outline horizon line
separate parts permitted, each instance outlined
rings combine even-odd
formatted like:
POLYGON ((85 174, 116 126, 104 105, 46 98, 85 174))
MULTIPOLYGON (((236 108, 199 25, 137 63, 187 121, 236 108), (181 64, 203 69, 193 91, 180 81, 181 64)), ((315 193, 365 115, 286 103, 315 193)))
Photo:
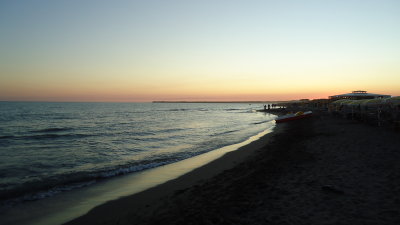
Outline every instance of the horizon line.
POLYGON ((164 100, 142 101, 63 101, 43 100, 0 100, 0 102, 9 102, 30 103, 268 103, 275 103, 282 102, 295 101, 293 100, 259 100, 239 101, 220 101, 198 100, 194 101, 190 100, 164 100))

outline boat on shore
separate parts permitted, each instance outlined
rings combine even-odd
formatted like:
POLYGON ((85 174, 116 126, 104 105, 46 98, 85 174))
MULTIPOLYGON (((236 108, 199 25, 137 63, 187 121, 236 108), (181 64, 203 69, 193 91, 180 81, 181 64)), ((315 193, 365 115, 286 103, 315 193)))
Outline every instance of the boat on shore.
POLYGON ((289 114, 282 116, 278 117, 275 119, 276 123, 280 123, 289 121, 296 120, 312 116, 312 111, 301 112, 301 111, 293 114, 289 114))

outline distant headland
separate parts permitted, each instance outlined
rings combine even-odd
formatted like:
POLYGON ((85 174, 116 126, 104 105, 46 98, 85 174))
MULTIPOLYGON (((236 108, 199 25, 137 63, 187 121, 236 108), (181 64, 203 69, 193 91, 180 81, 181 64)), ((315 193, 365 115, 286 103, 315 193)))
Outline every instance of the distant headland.
POLYGON ((278 103, 287 102, 285 101, 152 101, 152 103, 250 103, 248 104, 257 103, 278 103))

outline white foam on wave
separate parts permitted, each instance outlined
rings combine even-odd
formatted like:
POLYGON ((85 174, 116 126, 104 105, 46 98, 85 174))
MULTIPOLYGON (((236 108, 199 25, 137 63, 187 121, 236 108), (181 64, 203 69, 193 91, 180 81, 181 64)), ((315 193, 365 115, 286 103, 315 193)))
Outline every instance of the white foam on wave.
MULTIPOLYGON (((64 223, 87 212, 92 208, 111 200, 137 193, 165 182, 176 178, 182 175, 206 164, 224 155, 225 153, 239 149, 239 148, 252 142, 272 131, 273 126, 256 135, 251 137, 244 141, 239 143, 227 146, 174 163, 149 169, 136 173, 132 173, 125 176, 118 176, 112 179, 106 179, 96 184, 83 188, 77 189, 57 195, 52 198, 47 198, 38 203, 40 207, 35 204, 28 206, 23 206, 15 211, 19 212, 22 210, 31 212, 20 220, 24 221, 18 224, 31 225, 51 225, 64 223)), ((9 217, 16 216, 11 213, 9 217)))

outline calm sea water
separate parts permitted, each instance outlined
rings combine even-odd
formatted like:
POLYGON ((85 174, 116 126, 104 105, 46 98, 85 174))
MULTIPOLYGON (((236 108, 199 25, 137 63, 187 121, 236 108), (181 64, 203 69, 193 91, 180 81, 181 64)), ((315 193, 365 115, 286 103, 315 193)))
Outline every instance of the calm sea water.
POLYGON ((241 142, 252 136, 274 126, 274 115, 257 112, 255 111, 262 108, 261 104, 233 104, 211 103, 207 104, 191 103, 51 103, 0 102, 0 200, 3 204, 18 201, 34 200, 51 196, 57 193, 93 184, 98 180, 168 164, 201 154, 221 147, 241 142))

